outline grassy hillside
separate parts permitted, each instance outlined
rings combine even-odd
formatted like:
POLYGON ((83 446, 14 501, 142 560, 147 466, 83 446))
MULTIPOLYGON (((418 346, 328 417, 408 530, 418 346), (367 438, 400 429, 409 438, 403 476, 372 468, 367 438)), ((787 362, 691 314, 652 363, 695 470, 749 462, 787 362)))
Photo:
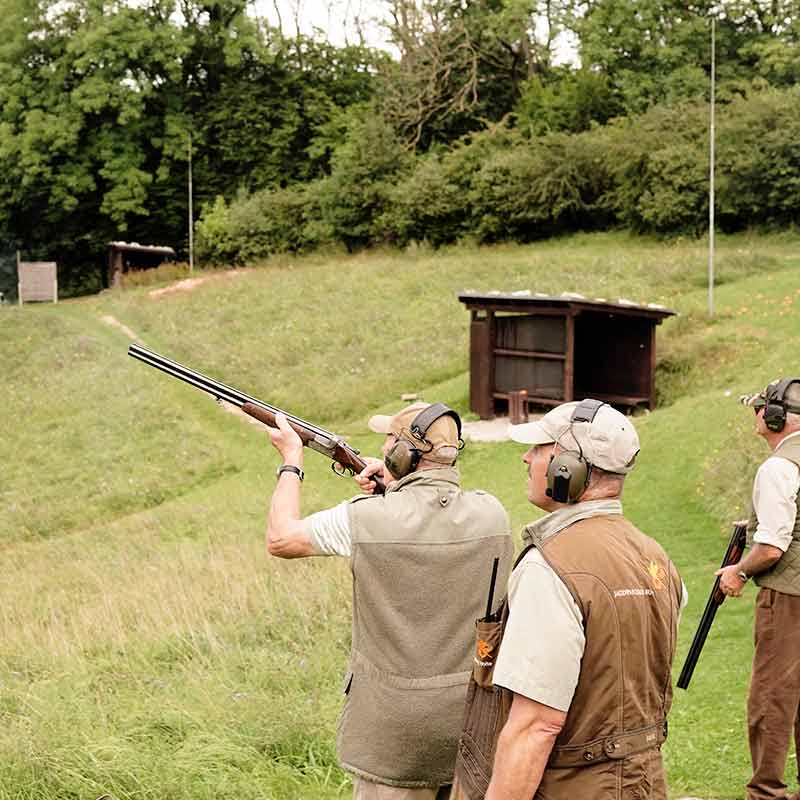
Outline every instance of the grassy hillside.
MULTIPOLYGON (((665 544, 688 582, 691 597, 681 634, 681 658, 702 608, 732 520, 741 514, 749 473, 762 453, 748 414, 733 400, 779 374, 795 371, 800 236, 734 237, 719 243, 717 317, 706 319, 704 244, 601 235, 575 237, 539 245, 281 261, 234 273, 218 273, 192 291, 151 296, 150 287, 47 306, 0 309, 0 345, 3 466, 0 483, 0 800, 91 800, 106 792, 119 799, 344 798, 350 784, 336 765, 333 742, 349 636, 348 565, 335 559, 283 564, 263 553, 264 518, 277 461, 261 430, 221 411, 211 399, 125 356, 127 335, 103 319, 110 315, 131 329, 145 344, 249 392, 333 428, 370 453, 381 445, 363 426, 368 414, 397 407, 400 392, 417 391, 467 410, 467 314, 454 296, 463 288, 566 292, 661 302, 682 312, 659 329, 659 411, 637 418, 644 450, 626 490, 625 507, 634 521, 665 544)), ((678 692, 667 750, 673 792, 718 798, 740 796, 749 771, 744 728, 744 702, 751 647, 752 594, 723 607, 689 693, 678 692)), ((517 528, 535 514, 524 500, 520 446, 506 444, 469 446, 462 461, 465 483, 495 492, 507 506, 517 528)), ((332 476, 326 461, 311 453, 303 493, 305 512, 326 506, 354 493, 351 485, 332 476)))

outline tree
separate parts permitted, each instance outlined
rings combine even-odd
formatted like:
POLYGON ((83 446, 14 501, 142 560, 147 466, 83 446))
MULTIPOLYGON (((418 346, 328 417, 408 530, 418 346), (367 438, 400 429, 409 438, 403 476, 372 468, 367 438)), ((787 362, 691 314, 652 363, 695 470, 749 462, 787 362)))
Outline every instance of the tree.
POLYGON ((312 148, 315 135, 346 106, 370 97, 374 76, 372 54, 363 48, 339 48, 305 39, 288 39, 248 16, 246 0, 73 0, 0 0, 0 157, 6 168, 0 176, 0 235, 15 240, 28 254, 58 258, 66 287, 97 287, 104 270, 104 255, 108 241, 123 238, 184 248, 187 222, 186 178, 190 134, 193 146, 196 196, 201 203, 221 194, 231 199, 240 187, 280 186, 326 174, 329 168, 330 150, 312 148))
POLYGON ((412 147, 426 149, 436 142, 449 142, 467 133, 479 130, 488 122, 497 122, 513 109, 520 96, 524 82, 535 75, 546 81, 551 74, 556 40, 563 28, 562 15, 565 8, 564 0, 467 0, 457 3, 446 0, 391 0, 389 31, 400 54, 399 61, 388 65, 384 72, 381 96, 383 113, 412 147))
POLYGON ((582 68, 607 76, 618 104, 626 114, 641 113, 654 104, 707 98, 710 66, 710 19, 717 18, 717 73, 720 100, 726 101, 747 92, 753 81, 771 77, 777 85, 789 85, 797 74, 800 61, 797 51, 800 10, 795 0, 717 0, 636 0, 575 0, 567 24, 577 37, 582 68))

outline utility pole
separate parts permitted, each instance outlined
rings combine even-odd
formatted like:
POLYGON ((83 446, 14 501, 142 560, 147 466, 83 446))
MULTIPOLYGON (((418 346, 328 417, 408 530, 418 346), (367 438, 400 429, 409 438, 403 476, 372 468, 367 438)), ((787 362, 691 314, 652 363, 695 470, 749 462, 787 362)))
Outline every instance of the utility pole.
POLYGON ((714 285, 715 277, 714 273, 715 259, 715 17, 711 18, 711 80, 710 103, 710 157, 709 176, 710 180, 709 195, 709 244, 708 267, 708 308, 710 317, 714 317, 714 285))
POLYGON ((192 137, 190 131, 188 137, 188 209, 189 231, 189 264, 190 274, 193 273, 194 262, 193 241, 193 191, 192 168, 192 137))

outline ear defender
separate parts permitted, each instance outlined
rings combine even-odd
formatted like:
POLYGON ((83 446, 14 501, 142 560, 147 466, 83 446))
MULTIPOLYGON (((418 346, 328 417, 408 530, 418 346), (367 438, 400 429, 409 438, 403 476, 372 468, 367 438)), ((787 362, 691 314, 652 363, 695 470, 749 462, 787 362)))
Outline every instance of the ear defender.
POLYGON ((399 438, 384 458, 384 464, 391 474, 397 479, 404 477, 416 469, 424 453, 432 449, 433 445, 425 438, 428 430, 435 421, 444 416, 450 416, 456 424, 459 442, 458 449, 461 450, 463 446, 461 439, 461 421, 459 415, 443 403, 436 403, 422 410, 414 419, 409 428, 410 435, 419 441, 420 445, 427 446, 426 450, 416 447, 412 442, 399 438))
POLYGON ((396 479, 400 479, 415 470, 422 456, 422 451, 415 447, 410 443, 404 440, 400 439, 393 446, 385 456, 384 463, 388 470, 396 479))
MULTIPOLYGON (((579 441, 575 439, 579 450, 566 450, 551 457, 546 474, 546 495, 559 503, 573 503, 577 501, 588 486, 591 470, 591 464, 584 456, 579 441)), ((593 399, 585 399, 576 406, 571 416, 569 430, 572 431, 572 426, 578 422, 592 422, 598 411, 606 403, 593 399)))
POLYGON ((800 380, 794 378, 780 380, 774 388, 765 399, 766 402, 763 413, 763 419, 766 426, 769 430, 776 433, 782 431, 785 426, 787 411, 785 397, 786 392, 791 385, 800 382, 800 380))
POLYGON ((765 406, 763 414, 763 419, 766 426, 771 432, 780 432, 785 427, 786 419, 786 412, 783 406, 774 402, 768 401, 765 406))
POLYGON ((551 457, 546 474, 547 487, 545 492, 547 496, 560 503, 574 503, 584 492, 588 484, 590 473, 590 466, 587 460, 577 451, 565 451, 551 457))

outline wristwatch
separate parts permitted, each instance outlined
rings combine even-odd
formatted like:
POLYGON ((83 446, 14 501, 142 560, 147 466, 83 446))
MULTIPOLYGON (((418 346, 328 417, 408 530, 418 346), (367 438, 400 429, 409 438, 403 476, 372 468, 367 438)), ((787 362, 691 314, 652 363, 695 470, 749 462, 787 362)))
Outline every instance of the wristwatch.
POLYGON ((739 570, 737 573, 737 577, 744 583, 745 583, 749 580, 750 576, 747 575, 743 570, 739 570))
POLYGON ((301 482, 304 480, 304 473, 302 469, 294 465, 289 465, 285 464, 278 467, 276 471, 276 475, 279 479, 281 475, 286 472, 295 474, 301 482))

